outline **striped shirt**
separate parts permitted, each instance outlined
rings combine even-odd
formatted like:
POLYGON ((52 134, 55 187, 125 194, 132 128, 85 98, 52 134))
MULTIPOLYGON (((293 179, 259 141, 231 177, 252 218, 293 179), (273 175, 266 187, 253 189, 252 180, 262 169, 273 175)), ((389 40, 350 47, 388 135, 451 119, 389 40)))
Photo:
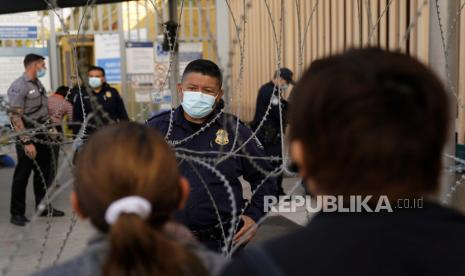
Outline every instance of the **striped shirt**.
POLYGON ((53 123, 60 123, 62 122, 65 115, 69 116, 68 117, 68 121, 72 121, 73 113, 73 107, 71 103, 66 100, 65 99, 62 95, 56 93, 48 97, 48 109, 49 115, 53 123))

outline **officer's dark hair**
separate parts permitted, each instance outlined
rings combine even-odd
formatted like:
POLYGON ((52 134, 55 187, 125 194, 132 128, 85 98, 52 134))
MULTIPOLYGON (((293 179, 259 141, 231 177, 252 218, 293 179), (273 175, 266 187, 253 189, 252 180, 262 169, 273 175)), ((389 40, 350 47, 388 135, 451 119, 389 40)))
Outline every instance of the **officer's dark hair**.
POLYGON ((56 89, 55 93, 60 94, 58 95, 66 96, 66 94, 68 94, 70 90, 70 88, 66 86, 60 86, 56 89))
POLYGON ((182 246, 166 237, 163 231, 164 224, 170 220, 173 212, 178 209, 182 196, 182 191, 180 185, 180 176, 175 155, 161 135, 149 127, 132 122, 125 122, 105 127, 91 136, 77 156, 76 162, 74 187, 81 212, 90 219, 91 223, 102 232, 108 233, 109 249, 102 268, 103 275, 184 275, 187 271, 192 275, 207 275, 207 271, 195 255, 182 246), (152 210, 148 218, 144 219, 135 214, 125 213, 121 214, 115 223, 110 226, 105 219, 105 212, 111 203, 123 197, 136 195, 147 199, 151 204, 152 210))
POLYGON ((31 53, 32 54, 27 54, 24 59, 23 62, 25 68, 29 66, 31 64, 37 61, 44 60, 45 60, 45 56, 44 58, 43 56, 31 53))
POLYGON ((97 66, 90 66, 88 70, 88 73, 95 70, 101 71, 103 75, 104 78, 105 76, 105 72, 104 68, 97 66))
POLYGON ((441 155, 449 129, 449 111, 448 98, 442 83, 432 71, 415 59, 404 54, 372 48, 357 50, 315 61, 304 74, 294 90, 290 110, 291 141, 299 141, 303 146, 304 172, 312 181, 317 192, 338 195, 386 195, 391 199, 416 196, 437 192, 441 168, 441 155))
POLYGON ((188 74, 193 72, 198 73, 212 77, 216 78, 218 80, 220 89, 222 86, 222 73, 218 65, 213 62, 209 60, 203 59, 198 59, 189 63, 186 67, 183 73, 182 80, 188 74))

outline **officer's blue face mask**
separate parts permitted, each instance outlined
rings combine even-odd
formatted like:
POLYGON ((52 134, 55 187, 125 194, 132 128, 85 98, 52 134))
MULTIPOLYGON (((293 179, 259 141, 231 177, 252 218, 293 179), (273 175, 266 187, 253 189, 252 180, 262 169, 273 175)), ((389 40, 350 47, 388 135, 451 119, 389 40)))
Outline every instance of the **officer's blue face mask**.
POLYGON ((101 79, 97 77, 89 77, 89 83, 90 87, 95 88, 99 88, 102 84, 101 79))
POLYGON ((37 77, 40 78, 44 77, 46 73, 46 69, 45 68, 41 68, 38 72, 37 70, 37 77))
POLYGON ((213 107, 216 101, 216 97, 201 92, 187 91, 183 91, 183 99, 181 104, 185 112, 190 116, 197 119, 206 117, 208 115, 213 111, 213 107))

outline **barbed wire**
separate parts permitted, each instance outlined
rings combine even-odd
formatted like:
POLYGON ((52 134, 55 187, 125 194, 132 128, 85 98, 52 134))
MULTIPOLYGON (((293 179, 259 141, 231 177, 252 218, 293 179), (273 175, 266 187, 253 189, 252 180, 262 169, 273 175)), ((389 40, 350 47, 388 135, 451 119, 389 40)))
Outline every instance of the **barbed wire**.
MULTIPOLYGON (((252 193, 252 198, 267 179, 288 171, 285 165, 289 158, 284 139, 284 123, 280 125, 282 155, 268 157, 252 155, 246 151, 246 145, 254 139, 269 116, 272 106, 270 101, 263 117, 257 127, 248 138, 242 141, 239 131, 239 117, 224 116, 224 125, 230 124, 235 125, 233 142, 230 151, 226 151, 222 146, 219 151, 196 151, 180 146, 202 134, 223 115, 223 110, 194 133, 180 140, 169 140, 173 130, 173 107, 170 112, 170 123, 165 137, 172 146, 181 162, 188 161, 196 175, 201 175, 193 163, 198 164, 212 173, 223 183, 230 197, 232 214, 235 220, 228 232, 228 237, 222 227, 222 234, 226 245, 230 242, 238 224, 236 214, 242 214, 249 205, 249 200, 241 210, 237 210, 232 189, 226 177, 215 166, 229 158, 246 158, 254 168, 266 176, 252 193), (282 161, 282 165, 270 172, 260 167, 256 160, 282 161), (214 153, 218 157, 211 157, 214 153)), ((239 21, 229 0, 225 0, 228 8, 236 38, 232 45, 239 47, 239 60, 238 75, 236 81, 231 83, 231 91, 237 91, 236 97, 232 97, 233 92, 229 94, 231 106, 236 101, 235 112, 241 114, 244 81, 245 61, 247 13, 252 5, 252 1, 243 1, 244 12, 239 21)), ((85 119, 80 128, 78 135, 72 137, 73 142, 42 141, 45 145, 52 146, 63 145, 71 143, 74 145, 84 138, 86 127, 99 127, 103 125, 103 121, 99 121, 94 125, 89 123, 89 119, 94 116, 107 119, 108 113, 104 111, 93 95, 89 93, 90 100, 93 111, 87 115, 83 103, 80 79, 78 75, 78 91, 85 119)), ((304 63, 304 48, 306 41, 306 37, 319 4, 318 0, 313 6, 307 22, 302 27, 301 16, 301 0, 295 0, 298 26, 298 53, 299 75, 302 71, 304 63), (304 26, 304 35, 300 34, 304 26)), ((465 2, 461 5, 446 35, 439 10, 439 2, 435 0, 439 25, 446 64, 447 80, 450 89, 460 103, 460 97, 454 87, 450 85, 451 78, 448 62, 448 50, 450 46, 447 42, 456 26, 461 13, 465 6, 465 2)), ((284 24, 283 12, 284 2, 281 0, 281 17, 279 21, 279 31, 267 0, 264 0, 269 20, 272 26, 275 52, 276 66, 279 70, 282 62, 282 39, 284 24)), ((410 22, 402 38, 401 46, 409 39, 412 32, 417 26, 418 21, 429 1, 425 0, 421 5, 410 22)), ((34 128, 26 131, 9 133, 6 137, 10 141, 25 134, 47 134, 46 128, 57 126, 53 123, 34 125, 34 128)), ((382 19, 388 12, 393 1, 390 0, 381 12, 375 23, 369 25, 368 42, 372 41, 382 19)), ((72 215, 68 229, 53 264, 58 262, 76 224, 76 216, 72 215)), ((46 193, 47 197, 40 206, 44 208, 67 188, 71 184, 70 180, 58 189, 54 190, 49 188, 46 193)), ((46 245, 52 226, 47 220, 45 232, 38 256, 36 268, 40 267, 44 256, 46 245)), ((55 180, 68 168, 72 168, 71 155, 64 149, 65 158, 57 172, 55 180)), ((164 80, 164 84, 168 80, 174 61, 174 48, 179 35, 179 26, 178 24, 174 45, 170 44, 170 52, 169 68, 164 80)), ((50 1, 44 0, 59 19, 65 33, 69 33, 64 20, 58 13, 58 7, 53 5, 50 1)), ((451 187, 446 196, 451 197, 463 182, 465 178, 463 173, 460 179, 451 187)), ((10 266, 17 254, 8 256, 8 262, 2 271, 2 275, 8 273, 10 266)), ((274 88, 279 94, 279 112, 281 123, 283 118, 283 110, 279 88, 276 84, 274 88)), ((208 188, 208 184, 201 178, 201 183, 205 188, 210 200, 215 204, 214 198, 208 188)), ((15 245, 21 245, 30 228, 26 227, 25 231, 15 245)), ((465 164, 465 160, 449 155, 444 156, 462 164, 465 164)), ((227 71, 227 84, 232 75, 232 64, 228 64, 227 71)), ((370 23, 372 20, 371 9, 367 4, 366 10, 370 23)), ((160 18, 161 14, 153 0, 149 0, 160 18)), ((172 39, 165 26, 163 31, 171 44, 172 39)), ((81 30, 84 19, 84 15, 80 20, 78 35, 82 35, 81 30)), ((222 251, 227 255, 231 255, 235 248, 229 251, 225 246, 222 251)), ((456 173, 460 171, 460 167, 451 167, 449 172, 456 173)), ((215 211, 221 226, 222 224, 217 205, 215 211)), ((261 225, 270 214, 266 214, 257 224, 261 225)), ((0 110, 9 110, 9 105, 0 105, 0 110)), ((28 226, 34 222, 40 210, 37 211, 28 226)), ((184 2, 182 0, 179 18, 182 18, 182 13, 184 2)), ((24 121, 35 123, 32 119, 24 116, 24 121)), ((96 2, 88 0, 86 9, 96 2)), ((74 44, 73 54, 78 57, 77 48, 74 44)), ((143 116, 143 111, 136 115, 136 120, 143 116)), ((32 137, 33 142, 40 143, 39 139, 32 137)), ((236 52, 230 51, 230 59, 234 56, 236 52)), ((67 138, 62 133, 59 138, 67 138)), ((5 145, 11 145, 15 142, 9 142, 5 145)), ((243 239, 252 232, 248 232, 243 239)), ((75 68, 77 74, 77 61, 75 68)), ((70 93, 70 88, 65 99, 70 93)), ((206 27, 210 33, 210 27, 206 27)))

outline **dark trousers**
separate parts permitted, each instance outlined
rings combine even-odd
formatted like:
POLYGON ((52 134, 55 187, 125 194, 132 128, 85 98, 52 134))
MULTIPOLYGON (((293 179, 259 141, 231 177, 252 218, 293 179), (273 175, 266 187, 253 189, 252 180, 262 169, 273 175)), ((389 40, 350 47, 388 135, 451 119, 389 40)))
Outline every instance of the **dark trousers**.
POLYGON ((25 154, 23 146, 18 144, 16 148, 18 163, 14 171, 12 187, 10 210, 11 215, 24 215, 26 208, 26 190, 29 177, 32 171, 34 172, 33 179, 33 184, 36 207, 45 196, 46 190, 50 185, 51 164, 52 152, 49 146, 35 143, 37 153, 35 161, 38 166, 34 165, 33 161, 25 154))
POLYGON ((49 182, 50 184, 51 185, 57 174, 58 169, 58 165, 60 149, 60 145, 53 145, 51 149, 53 154, 50 160, 50 169, 51 169, 49 182))
MULTIPOLYGON (((60 146, 59 144, 55 144, 51 147, 53 155, 50 162, 51 162, 50 182, 51 185, 57 174, 58 169, 58 165, 60 150, 60 146)), ((59 138, 56 139, 52 142, 62 142, 62 137, 60 136, 64 135, 61 126, 55 126, 56 131, 60 134, 59 138)))

